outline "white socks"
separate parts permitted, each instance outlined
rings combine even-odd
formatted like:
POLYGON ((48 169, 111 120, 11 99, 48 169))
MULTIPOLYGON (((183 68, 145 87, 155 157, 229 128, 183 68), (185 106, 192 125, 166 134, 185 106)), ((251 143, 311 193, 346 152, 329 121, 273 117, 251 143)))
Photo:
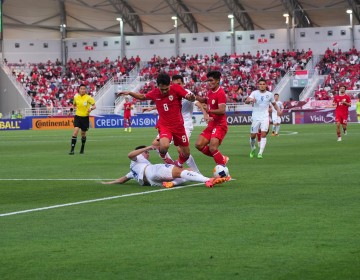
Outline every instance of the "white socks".
POLYGON ((192 155, 191 154, 186 162, 187 165, 194 171, 198 173, 200 173, 200 172, 196 164, 192 155))
POLYGON ((209 180, 209 178, 202 175, 196 172, 188 170, 183 170, 180 175, 181 177, 182 178, 188 181, 203 182, 203 183, 209 180))
POLYGON ((280 125, 279 125, 277 126, 276 127, 276 132, 275 130, 276 134, 278 134, 280 129, 280 125))
POLYGON ((260 145, 259 155, 260 154, 262 154, 265 148, 267 140, 266 138, 261 138, 260 145))
POLYGON ((256 138, 252 139, 253 138, 250 138, 250 142, 251 150, 255 150, 256 148, 255 143, 256 145, 256 138))

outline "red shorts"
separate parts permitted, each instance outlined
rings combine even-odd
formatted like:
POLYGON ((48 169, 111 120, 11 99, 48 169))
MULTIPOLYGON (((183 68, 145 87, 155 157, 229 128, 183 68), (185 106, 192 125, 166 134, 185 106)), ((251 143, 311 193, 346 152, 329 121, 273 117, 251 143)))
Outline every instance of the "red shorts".
POLYGON ((348 116, 347 114, 343 114, 337 113, 335 117, 335 122, 337 123, 344 124, 346 125, 348 121, 348 116))
POLYGON ((178 128, 177 127, 175 131, 170 129, 166 127, 158 127, 159 137, 159 139, 163 138, 167 138, 171 141, 173 140, 175 146, 189 146, 189 143, 184 126, 178 128))
POLYGON ((202 136, 210 141, 212 137, 213 138, 216 138, 220 140, 220 144, 226 135, 228 130, 228 127, 226 126, 209 126, 199 135, 203 135, 202 136))

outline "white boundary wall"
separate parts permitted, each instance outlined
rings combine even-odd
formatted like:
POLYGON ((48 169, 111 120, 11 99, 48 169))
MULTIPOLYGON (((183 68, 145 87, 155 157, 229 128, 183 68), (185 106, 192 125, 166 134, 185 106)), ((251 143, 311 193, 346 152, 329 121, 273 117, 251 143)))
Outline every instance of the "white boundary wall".
MULTIPOLYGON (((350 26, 335 26, 337 27, 301 28, 289 31, 290 36, 295 39, 295 49, 304 50, 312 49, 314 54, 323 54, 328 47, 346 51, 352 47, 351 30, 350 26)), ((54 61, 58 58, 61 62, 61 39, 38 40, 26 38, 8 40, 4 37, 3 46, 3 57, 10 63, 19 62, 20 58, 24 62, 44 62, 48 60, 54 61)), ((107 57, 113 61, 120 56, 120 36, 115 37, 99 37, 66 39, 66 46, 68 58, 87 60, 90 56, 94 60, 103 60, 107 57)), ((257 51, 277 49, 290 49, 287 29, 278 29, 274 30, 235 31, 236 53, 250 52, 253 54, 257 51)), ((185 54, 193 55, 198 54, 214 54, 216 51, 219 55, 230 54, 231 46, 231 37, 230 32, 218 32, 216 33, 185 33, 179 35, 180 40, 179 45, 180 55, 185 54)), ((163 35, 126 36, 125 56, 129 57, 139 55, 143 61, 149 61, 154 55, 162 57, 170 57, 175 55, 175 34, 167 34, 163 35)), ((360 25, 355 25, 354 30, 354 40, 356 49, 360 49, 360 25)))

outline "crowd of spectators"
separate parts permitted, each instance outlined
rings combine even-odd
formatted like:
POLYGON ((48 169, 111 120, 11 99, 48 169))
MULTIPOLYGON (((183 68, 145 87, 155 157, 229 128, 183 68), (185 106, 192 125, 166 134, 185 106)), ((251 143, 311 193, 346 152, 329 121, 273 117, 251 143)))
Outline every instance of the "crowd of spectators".
MULTIPOLYGON (((314 96, 316 100, 331 100, 334 96, 339 90, 340 85, 345 85, 348 90, 360 90, 360 67, 359 52, 355 49, 349 49, 349 51, 344 52, 340 49, 337 50, 328 48, 316 67, 320 75, 327 75, 322 85, 315 91, 314 96)), ((356 94, 350 94, 352 99, 357 99, 356 94)))
MULTIPOLYGON (((231 54, 220 55, 216 53, 209 55, 184 55, 167 58, 154 55, 152 59, 146 63, 139 73, 142 79, 146 81, 145 85, 140 89, 143 94, 155 87, 157 74, 166 71, 169 75, 180 74, 184 76, 186 83, 185 87, 202 96, 207 91, 206 84, 206 73, 211 70, 219 70, 222 74, 221 84, 225 90, 229 103, 241 103, 256 87, 256 81, 262 77, 268 81, 268 90, 272 90, 284 74, 289 70, 303 69, 312 55, 312 51, 286 50, 259 51, 255 53, 231 54)), ((94 96, 99 89, 112 77, 119 80, 128 75, 133 68, 140 65, 140 56, 128 58, 118 59, 111 61, 107 58, 103 61, 94 61, 90 58, 86 61, 70 59, 64 68, 59 60, 54 62, 50 61, 43 63, 7 63, 16 79, 21 83, 32 98, 32 108, 46 107, 50 110, 54 107, 70 107, 73 96, 77 93, 78 87, 81 83, 87 85, 89 93, 94 96)))
POLYGON ((246 98, 256 87, 257 80, 262 77, 266 79, 268 90, 272 91, 283 75, 290 70, 304 69, 306 64, 312 56, 312 51, 298 50, 274 50, 258 51, 253 54, 249 53, 227 55, 229 54, 219 55, 216 53, 209 55, 182 55, 178 57, 162 58, 158 56, 154 56, 140 72, 144 80, 148 81, 141 90, 143 94, 154 88, 157 73, 162 72, 166 72, 171 75, 176 74, 180 74, 184 76, 186 82, 184 86, 199 95, 203 95, 207 91, 206 86, 206 73, 211 70, 219 70, 222 74, 221 84, 225 90, 228 98, 228 103, 242 103, 246 98))
POLYGON ((132 57, 128 59, 125 56, 122 60, 119 58, 114 61, 110 61, 107 57, 104 61, 94 61, 90 58, 86 61, 70 59, 64 68, 58 59, 54 62, 48 61, 44 63, 30 63, 26 64, 21 61, 18 63, 6 63, 11 70, 17 81, 22 84, 32 99, 31 104, 32 108, 38 108, 45 107, 49 109, 56 107, 67 107, 71 106, 72 99, 77 92, 79 85, 83 83, 87 86, 89 93, 94 96, 99 89, 111 78, 120 79, 128 74, 134 67, 140 63, 140 57, 132 57))

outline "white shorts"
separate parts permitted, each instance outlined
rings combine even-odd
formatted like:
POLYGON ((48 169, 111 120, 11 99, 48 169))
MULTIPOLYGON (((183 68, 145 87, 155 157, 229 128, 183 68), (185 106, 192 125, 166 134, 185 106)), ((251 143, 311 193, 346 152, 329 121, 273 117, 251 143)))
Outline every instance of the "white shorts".
POLYGON ((277 115, 277 112, 276 114, 272 114, 272 123, 275 124, 276 123, 277 124, 281 124, 281 117, 277 115))
POLYGON ((269 128, 269 118, 266 118, 262 120, 256 120, 252 122, 250 132, 251 134, 255 134, 259 132, 259 127, 261 131, 263 131, 267 132, 269 128))
POLYGON ((172 174, 172 170, 174 167, 174 165, 166 164, 155 164, 153 165, 148 165, 145 170, 145 175, 147 180, 150 184, 152 186, 162 186, 162 182, 167 181, 172 181, 173 179, 172 174))

